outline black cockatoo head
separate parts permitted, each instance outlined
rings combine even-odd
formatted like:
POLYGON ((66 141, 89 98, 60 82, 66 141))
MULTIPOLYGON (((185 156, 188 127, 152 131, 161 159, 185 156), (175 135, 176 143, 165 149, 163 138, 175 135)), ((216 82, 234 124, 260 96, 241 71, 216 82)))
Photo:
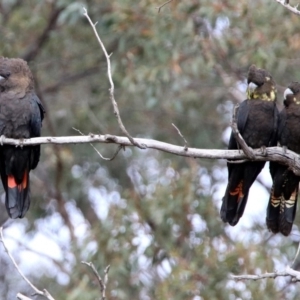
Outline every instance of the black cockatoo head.
POLYGON ((28 91, 32 90, 34 87, 34 83, 32 74, 27 64, 27 62, 21 59, 14 59, 16 58, 11 59, 2 57, 0 57, 0 92, 12 92, 16 94, 24 94, 28 91))
POLYGON ((284 94, 284 105, 287 107, 292 104, 295 103, 296 105, 300 105, 300 83, 296 82, 292 82, 285 91, 284 94))
POLYGON ((275 101, 277 95, 276 84, 269 72, 263 69, 258 68, 257 69, 255 65, 253 65, 249 68, 247 82, 248 83, 247 92, 248 99, 258 99, 268 101, 275 101))

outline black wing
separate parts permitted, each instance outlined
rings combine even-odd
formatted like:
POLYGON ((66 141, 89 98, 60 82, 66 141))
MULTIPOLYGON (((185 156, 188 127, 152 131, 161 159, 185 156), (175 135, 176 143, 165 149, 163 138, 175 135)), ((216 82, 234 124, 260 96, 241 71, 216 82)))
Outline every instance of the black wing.
POLYGON ((283 134, 283 131, 285 128, 287 116, 287 113, 285 107, 280 113, 279 116, 278 134, 279 139, 280 137, 280 142, 281 146, 287 146, 287 134, 283 134))
MULTIPOLYGON (((242 136, 244 131, 248 117, 249 109, 248 104, 248 100, 244 100, 239 106, 237 110, 237 117, 236 115, 237 122, 237 126, 240 133, 242 136)), ((238 149, 238 146, 233 133, 231 133, 230 140, 229 139, 228 149, 238 149)))
POLYGON ((36 94, 33 94, 32 93, 30 102, 31 106, 31 113, 30 132, 30 136, 33 137, 39 137, 40 135, 42 124, 42 119, 43 121, 45 111, 42 105, 42 104, 36 94))
POLYGON ((244 131, 247 121, 249 112, 248 101, 249 100, 244 100, 240 105, 238 109, 237 116, 237 123, 238 129, 241 135, 243 135, 244 131))
MULTIPOLYGON (((280 121, 279 112, 275 103, 274 104, 274 122, 273 131, 269 145, 270 146, 277 146, 278 136, 280 136, 279 133, 279 123, 280 121)), ((282 129, 281 130, 282 132, 282 129)), ((280 133, 281 135, 281 132, 280 133)))
MULTIPOLYGON (((31 109, 30 130, 30 136, 33 137, 39 137, 40 135, 42 124, 42 119, 43 121, 45 111, 42 105, 42 104, 36 94, 32 94, 31 96, 30 103, 31 109)), ((37 165, 39 161, 40 155, 40 145, 37 145, 32 147, 30 163, 30 168, 32 169, 36 168, 37 165)))

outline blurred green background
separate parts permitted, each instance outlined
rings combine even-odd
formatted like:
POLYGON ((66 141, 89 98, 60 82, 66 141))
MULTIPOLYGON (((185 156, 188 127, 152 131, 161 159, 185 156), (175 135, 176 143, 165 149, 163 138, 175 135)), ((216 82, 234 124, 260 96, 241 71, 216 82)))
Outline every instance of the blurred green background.
MULTIPOLYGON (((234 228, 224 224, 219 217, 220 202, 224 192, 227 178, 226 161, 185 158, 156 151, 126 148, 111 162, 103 161, 89 144, 60 146, 44 145, 41 160, 37 169, 31 173, 32 205, 25 219, 8 221, 3 202, 0 209, 0 219, 9 248, 27 277, 41 289, 45 288, 57 299, 71 300, 76 299, 91 300, 100 298, 98 283, 89 268, 81 263, 82 260, 93 261, 101 276, 106 265, 111 264, 106 295, 108 299, 194 299, 300 299, 299 287, 288 278, 241 282, 230 280, 230 274, 257 274, 283 268, 293 261, 300 237, 298 229, 299 215, 296 219, 292 234, 287 238, 269 233, 266 228, 265 217, 270 181, 267 169, 248 200, 255 209, 247 209, 241 222, 234 228), (262 207, 256 214, 256 206, 262 207)), ((79 1, 57 0, 42 1, 1 0, 0 5, 0 55, 7 57, 21 57, 27 60, 34 74, 37 92, 47 111, 43 127, 43 136, 65 136, 78 135, 73 126, 86 134, 93 133, 122 135, 117 123, 109 97, 105 58, 93 32, 82 12, 82 6, 86 7, 93 22, 98 21, 97 29, 111 57, 115 94, 124 124, 132 136, 151 138, 183 146, 183 141, 171 124, 179 128, 191 147, 225 150, 233 105, 245 99, 245 77, 251 64, 268 69, 278 83, 278 107, 282 108, 282 94, 286 86, 300 77, 300 18, 290 13, 274 1, 221 1, 207 0, 173 1, 162 8, 160 14, 156 8, 165 1, 153 0, 107 0, 79 1)), ((15 299, 18 291, 30 296, 33 292, 16 271, 4 250, 0 246, 0 299, 15 299)), ((106 158, 112 155, 118 146, 98 144, 97 148, 106 158)))

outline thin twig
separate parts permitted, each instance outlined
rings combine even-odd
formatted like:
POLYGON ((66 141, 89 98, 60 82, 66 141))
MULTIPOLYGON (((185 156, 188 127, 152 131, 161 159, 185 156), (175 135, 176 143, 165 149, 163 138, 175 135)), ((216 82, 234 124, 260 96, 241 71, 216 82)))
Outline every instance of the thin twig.
POLYGON ((188 145, 187 147, 188 142, 187 141, 178 128, 173 122, 172 125, 177 131, 180 136, 184 141, 185 145, 184 146, 184 150, 187 151, 188 149, 188 145))
POLYGON ((157 7, 158 11, 159 14, 160 12, 160 11, 164 6, 173 1, 174 0, 169 0, 167 1, 161 5, 162 6, 157 7))
MULTIPOLYGON (((120 145, 118 147, 116 151, 112 157, 110 158, 105 158, 95 146, 91 143, 89 143, 90 145, 102 159, 108 161, 112 161, 117 155, 121 149, 124 149, 124 146, 120 145)), ((82 135, 83 137, 84 135, 80 130, 73 127, 71 128, 76 131, 82 135)), ((91 136, 94 134, 90 134, 91 136)))
POLYGON ((240 275, 231 275, 231 278, 237 280, 257 280, 271 278, 281 277, 292 276, 285 271, 281 272, 276 272, 278 271, 271 273, 266 273, 258 275, 250 275, 246 274, 240 275))
POLYGON ((237 104, 234 108, 233 114, 233 118, 231 126, 236 142, 237 140, 238 146, 239 144, 246 155, 250 160, 252 160, 256 157, 255 156, 253 152, 253 149, 248 146, 243 138, 240 133, 237 126, 237 112, 239 105, 237 104))
POLYGON ((294 7, 293 7, 288 3, 287 2, 289 1, 283 0, 273 0, 276 2, 280 4, 293 13, 297 15, 300 15, 300 11, 298 9, 298 5, 297 5, 294 7))
POLYGON ((104 274, 104 283, 106 287, 108 280, 108 274, 110 267, 110 265, 109 265, 105 268, 104 272, 105 276, 104 274))
POLYGON ((122 121, 117 103, 114 96, 114 83, 112 79, 110 57, 112 54, 108 55, 108 54, 104 45, 96 29, 96 25, 97 23, 94 24, 90 18, 87 12, 86 8, 83 7, 83 11, 84 11, 83 15, 87 18, 90 24, 103 51, 107 61, 107 73, 111 88, 109 89, 110 93, 110 98, 114 109, 114 113, 118 121, 119 126, 122 132, 125 134, 132 144, 142 149, 144 149, 147 147, 144 145, 140 144, 133 139, 133 138, 126 129, 122 121))
POLYGON ((45 297, 50 300, 55 300, 45 288, 43 291, 41 291, 32 284, 23 273, 20 269, 15 260, 9 251, 4 240, 3 233, 3 227, 0 227, 0 240, 2 243, 4 248, 8 255, 10 259, 14 265, 16 269, 21 276, 27 283, 27 284, 31 286, 31 287, 35 292, 36 295, 40 295, 45 297))
POLYGON ((101 294, 102 298, 100 299, 105 300, 106 298, 106 288, 108 280, 108 274, 110 267, 110 265, 107 266, 104 271, 104 282, 95 267, 93 263, 92 262, 88 262, 82 261, 81 263, 86 265, 90 267, 95 275, 99 283, 100 287, 101 294))

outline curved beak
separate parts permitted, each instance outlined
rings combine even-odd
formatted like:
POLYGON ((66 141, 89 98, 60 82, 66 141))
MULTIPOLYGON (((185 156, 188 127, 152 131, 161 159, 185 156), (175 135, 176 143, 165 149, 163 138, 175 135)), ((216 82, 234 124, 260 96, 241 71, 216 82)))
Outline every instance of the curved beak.
POLYGON ((294 94, 290 88, 287 88, 284 92, 284 100, 286 100, 286 97, 291 94, 294 94))
POLYGON ((251 99, 251 97, 253 94, 255 90, 258 86, 259 85, 254 84, 256 83, 250 82, 248 85, 247 90, 247 94, 251 99))

